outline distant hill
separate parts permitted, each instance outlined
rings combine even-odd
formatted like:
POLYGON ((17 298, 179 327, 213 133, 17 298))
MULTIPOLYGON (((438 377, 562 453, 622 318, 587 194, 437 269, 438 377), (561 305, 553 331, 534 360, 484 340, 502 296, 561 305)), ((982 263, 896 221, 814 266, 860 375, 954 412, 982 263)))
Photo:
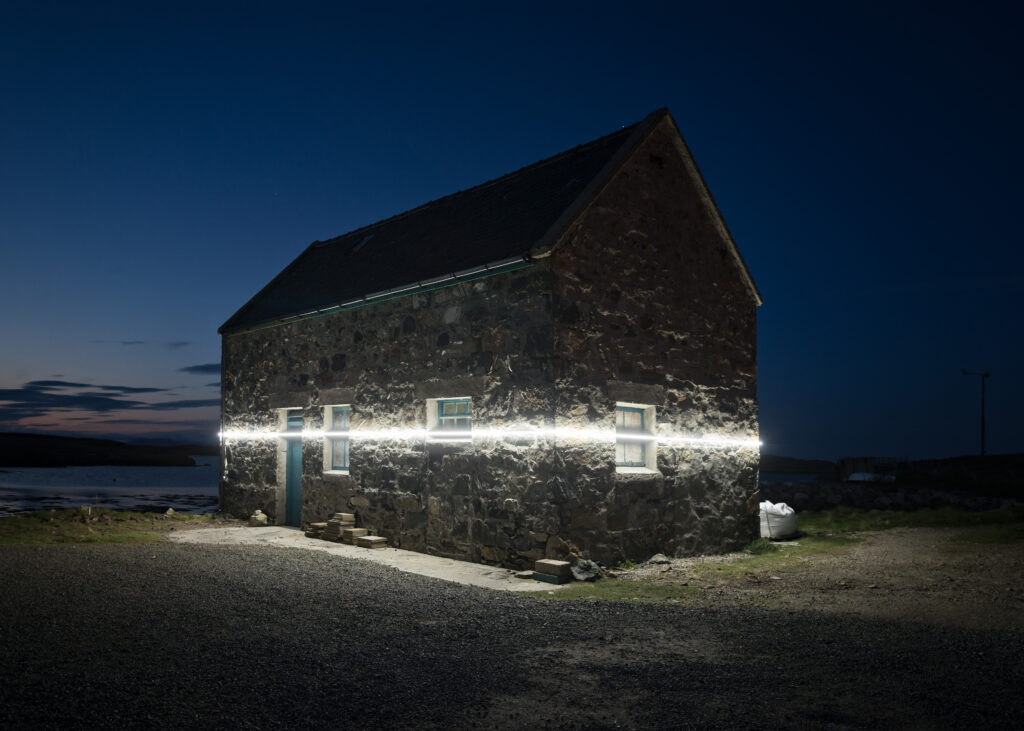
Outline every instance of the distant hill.
POLYGON ((217 455, 217 449, 208 445, 176 445, 170 446, 132 445, 114 440, 18 433, 0 433, 0 467, 51 467, 108 465, 129 466, 192 466, 196 463, 188 455, 217 455))

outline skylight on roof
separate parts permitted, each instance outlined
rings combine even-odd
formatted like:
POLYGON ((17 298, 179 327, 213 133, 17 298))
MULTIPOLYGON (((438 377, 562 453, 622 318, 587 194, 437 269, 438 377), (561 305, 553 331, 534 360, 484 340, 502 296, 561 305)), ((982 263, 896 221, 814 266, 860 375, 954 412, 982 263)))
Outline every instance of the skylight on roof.
POLYGON ((374 233, 370 233, 363 238, 359 244, 358 244, 352 249, 353 253, 358 251, 374 237, 374 233))

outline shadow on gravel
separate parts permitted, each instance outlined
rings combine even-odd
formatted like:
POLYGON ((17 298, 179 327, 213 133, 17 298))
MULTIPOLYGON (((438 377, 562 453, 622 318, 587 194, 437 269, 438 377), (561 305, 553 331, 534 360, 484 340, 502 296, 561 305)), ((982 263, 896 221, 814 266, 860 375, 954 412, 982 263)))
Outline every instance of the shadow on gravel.
POLYGON ((146 727, 151 728, 321 728, 341 724, 359 727, 700 727, 1017 727, 1022 711, 1024 638, 1018 633, 939 628, 789 612, 746 610, 689 610, 663 606, 592 602, 549 602, 404 574, 386 567, 308 551, 258 547, 159 544, 147 546, 3 547, 0 551, 4 590, 0 595, 0 725, 6 728, 146 727))

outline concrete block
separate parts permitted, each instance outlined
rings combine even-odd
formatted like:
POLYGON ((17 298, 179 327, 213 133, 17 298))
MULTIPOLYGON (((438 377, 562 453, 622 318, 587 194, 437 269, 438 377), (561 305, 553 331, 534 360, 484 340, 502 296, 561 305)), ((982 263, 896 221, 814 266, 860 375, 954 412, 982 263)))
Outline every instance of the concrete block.
POLYGON ((369 548, 373 549, 378 548, 385 548, 387 545, 387 540, 385 537, 377 536, 359 536, 356 540, 359 547, 369 548))
POLYGON ((533 576, 534 580, 555 584, 564 584, 568 583, 572 580, 571 576, 567 577, 561 576, 556 576, 534 571, 533 576))
POLYGON ((341 529, 341 534, 343 538, 356 538, 368 535, 368 530, 365 528, 359 528, 350 527, 341 529))
POLYGON ((333 519, 351 523, 355 523, 355 515, 352 513, 348 513, 340 512, 334 514, 333 519))
POLYGON ((558 577, 566 577, 571 578, 571 564, 566 561, 551 559, 540 559, 535 562, 535 572, 558 577))

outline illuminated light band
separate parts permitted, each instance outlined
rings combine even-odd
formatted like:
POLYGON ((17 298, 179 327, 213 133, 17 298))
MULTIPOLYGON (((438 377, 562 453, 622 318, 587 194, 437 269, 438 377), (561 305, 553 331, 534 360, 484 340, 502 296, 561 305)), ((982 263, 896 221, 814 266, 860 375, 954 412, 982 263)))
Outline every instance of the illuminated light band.
POLYGON ((700 437, 617 432, 613 430, 572 427, 510 429, 476 428, 469 431, 442 431, 417 428, 361 429, 346 431, 302 430, 281 431, 277 430, 248 430, 230 429, 218 433, 222 440, 249 441, 275 439, 328 439, 347 438, 351 440, 453 442, 536 439, 552 438, 573 441, 614 443, 618 441, 655 442, 669 447, 736 448, 758 448, 763 444, 756 438, 740 438, 706 435, 700 437))

